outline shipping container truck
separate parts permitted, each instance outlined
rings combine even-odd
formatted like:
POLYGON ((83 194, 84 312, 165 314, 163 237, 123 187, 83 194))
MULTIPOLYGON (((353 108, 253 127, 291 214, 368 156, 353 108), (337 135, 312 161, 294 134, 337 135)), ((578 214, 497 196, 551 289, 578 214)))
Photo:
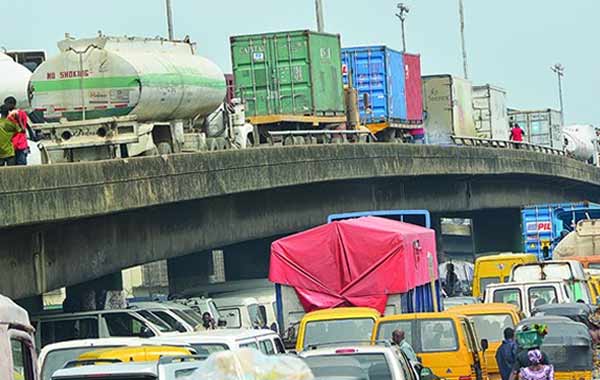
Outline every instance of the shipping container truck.
POLYGON ((550 109, 542 110, 522 110, 508 109, 509 122, 518 123, 525 133, 524 140, 525 141, 535 145, 545 146, 557 149, 562 150, 564 146, 564 142, 562 128, 562 115, 560 111, 550 109))
POLYGON ((423 83, 423 105, 425 117, 425 123, 426 141, 431 144, 438 144, 443 145, 452 144, 452 136, 477 137, 473 112, 473 95, 471 82, 462 78, 450 75, 432 75, 422 77, 423 83))
POLYGON ((535 254, 539 260, 547 260, 552 258, 553 249, 560 241, 567 234, 575 229, 577 222, 583 219, 596 218, 600 218, 600 204, 585 202, 579 203, 545 204, 523 207, 521 214, 522 233, 525 253, 535 254))
POLYGON ((384 46, 366 46, 364 47, 351 47, 342 49, 343 74, 344 84, 348 85, 351 81, 353 87, 358 90, 358 101, 361 123, 369 128, 374 134, 388 128, 403 129, 422 128, 422 89, 420 71, 420 56, 403 53, 384 46))
POLYGON ((477 137, 498 140, 509 140, 510 136, 510 132, 506 100, 506 91, 498 87, 487 84, 486 85, 473 87, 473 104, 476 132, 477 130, 477 137))
POLYGON ((340 36, 303 30, 250 35, 234 36, 230 38, 232 63, 236 94, 246 105, 247 118, 253 124, 269 129, 282 129, 303 126, 326 126, 330 124, 338 124, 346 122, 342 73, 340 36))
POLYGON ((359 217, 353 216, 346 220, 335 221, 313 229, 278 240, 272 244, 269 280, 276 284, 276 303, 280 332, 290 346, 295 340, 298 324, 306 312, 335 307, 374 307, 383 315, 403 313, 434 311, 440 304, 435 235, 433 230, 419 226, 374 216, 359 217), (396 273, 411 273, 405 276, 390 276, 392 272, 396 273), (345 269, 350 262, 353 268, 349 271, 345 269), (332 277, 331 273, 340 273, 332 277), (410 268, 409 272, 402 268, 410 268))

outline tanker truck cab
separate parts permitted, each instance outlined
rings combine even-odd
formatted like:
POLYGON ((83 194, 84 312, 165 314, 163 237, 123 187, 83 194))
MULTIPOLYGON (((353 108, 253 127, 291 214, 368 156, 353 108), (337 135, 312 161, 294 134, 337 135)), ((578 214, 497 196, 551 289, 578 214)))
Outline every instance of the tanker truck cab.
POLYGON ((307 313, 300 322, 296 344, 296 351, 298 352, 325 344, 329 344, 339 342, 351 343, 366 342, 370 341, 375 325, 381 314, 376 310, 371 308, 357 307, 340 307, 342 308, 326 309, 307 313))
POLYGON ((33 336, 34 329, 30 323, 28 313, 8 298, 0 295, 0 379, 15 380, 35 380, 37 376, 35 346, 33 336))
MULTIPOLYGON (((481 346, 473 323, 468 317, 452 312, 439 312, 437 313, 419 313, 395 315, 381 318, 376 324, 372 338, 374 341, 391 340, 393 331, 399 329, 405 331, 405 338, 415 351, 423 366, 431 369, 436 376, 450 380, 487 380, 487 370, 481 346)), ((482 341, 483 345, 488 343, 482 341)))
POLYGON ((528 281, 559 280, 563 281, 568 287, 569 295, 573 302, 581 300, 587 304, 592 304, 592 299, 589 289, 585 272, 581 263, 575 260, 553 260, 544 262, 521 264, 513 267, 511 274, 511 281, 520 282, 528 281))
POLYGON ((484 303, 502 303, 511 304, 517 307, 525 316, 529 317, 534 308, 545 304, 558 304, 562 303, 577 302, 571 295, 568 287, 563 281, 557 280, 547 280, 545 281, 513 282, 501 284, 493 284, 487 286, 484 298, 484 303))

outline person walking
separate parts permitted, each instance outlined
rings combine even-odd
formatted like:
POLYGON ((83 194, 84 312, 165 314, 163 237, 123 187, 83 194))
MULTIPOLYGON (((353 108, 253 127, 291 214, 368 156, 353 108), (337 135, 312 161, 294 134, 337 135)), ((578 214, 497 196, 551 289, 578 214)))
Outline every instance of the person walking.
POLYGON ((502 380, 509 380, 510 378, 511 372, 516 360, 517 352, 517 346, 514 340, 514 329, 509 327, 503 330, 504 339, 497 351, 495 357, 501 376, 502 380))
POLYGON ((1 107, 0 112, 1 117, 0 120, 0 166, 13 166, 16 164, 14 147, 12 141, 14 135, 22 131, 22 130, 18 123, 15 123, 9 119, 16 117, 14 113, 9 113, 8 109, 4 107, 1 107))
POLYGON ((552 365, 548 364, 542 364, 543 358, 542 352, 538 349, 534 349, 527 352, 529 362, 529 366, 522 368, 519 373, 519 380, 554 380, 554 369, 552 365))
POLYGON ((514 142, 523 142, 523 138, 525 134, 522 128, 516 123, 514 123, 511 129, 510 134, 510 140, 514 142))
POLYGON ((393 344, 397 345, 398 347, 406 356, 411 362, 418 363, 418 359, 415 352, 410 344, 406 341, 405 336, 405 332, 400 329, 395 329, 392 334, 392 340, 393 344))
POLYGON ((548 334, 547 327, 544 325, 535 324, 531 326, 524 326, 516 332, 516 340, 519 352, 518 353, 510 376, 510 380, 517 380, 521 374, 521 370, 525 368, 534 367, 534 373, 538 373, 540 366, 547 366, 551 364, 548 357, 540 348, 544 338, 548 334), (526 336, 535 330, 535 338, 533 341, 530 336, 526 336), (533 356, 528 355, 533 351, 539 351, 539 359, 537 353, 533 356), (530 360, 534 357, 534 361, 530 360))

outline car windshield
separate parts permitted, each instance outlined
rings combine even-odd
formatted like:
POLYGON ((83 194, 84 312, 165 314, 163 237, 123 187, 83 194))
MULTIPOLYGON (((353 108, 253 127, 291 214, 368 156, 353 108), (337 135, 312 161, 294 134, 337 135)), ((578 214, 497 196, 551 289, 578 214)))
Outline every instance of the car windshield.
POLYGON ((383 353, 364 354, 360 353, 354 354, 327 355, 319 356, 311 356, 303 359, 309 367, 317 379, 326 378, 351 379, 388 380, 392 380, 392 375, 386 358, 383 353))
POLYGON ((184 321, 191 326, 195 328, 195 327, 200 323, 195 320, 187 315, 183 310, 175 309, 171 309, 172 312, 184 321))
POLYGON ((304 336, 304 348, 315 345, 335 343, 336 342, 365 342, 370 341, 375 321, 371 318, 354 318, 350 319, 324 320, 310 322, 306 324, 306 330, 304 336))
POLYGON ((155 326, 162 332, 172 332, 177 331, 167 323, 151 312, 147 310, 138 310, 137 312, 143 317, 155 326))
POLYGON ((222 351, 229 350, 228 346, 224 344, 195 344, 191 343, 192 347, 196 350, 198 355, 207 355, 207 356, 214 353, 222 351))
POLYGON ((103 349, 115 348, 120 346, 104 346, 102 347, 81 347, 64 349, 52 351, 47 354, 41 366, 41 380, 50 380, 55 371, 64 367, 67 362, 77 360, 79 356, 88 352, 96 350, 100 348, 103 349))
POLYGON ((514 329, 514 324, 512 318, 509 314, 493 314, 488 315, 472 315, 470 316, 474 322, 478 336, 482 339, 486 339, 490 342, 501 342, 503 339, 503 330, 509 327, 514 329))

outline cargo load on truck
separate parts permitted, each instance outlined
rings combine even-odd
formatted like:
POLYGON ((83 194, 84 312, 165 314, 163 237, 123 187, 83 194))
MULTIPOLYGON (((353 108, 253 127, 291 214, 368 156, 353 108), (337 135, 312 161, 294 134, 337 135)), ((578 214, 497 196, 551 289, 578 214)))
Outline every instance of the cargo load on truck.
POLYGON ((591 220, 580 220, 577 224, 576 229, 565 236, 556 246, 553 251, 553 259, 556 260, 567 259, 575 257, 579 257, 600 256, 600 219, 595 219, 591 220))
POLYGON ((480 86, 473 86, 473 102, 475 125, 477 133, 477 137, 488 139, 501 140, 509 140, 510 132, 506 100, 506 91, 496 86, 487 84, 480 86))
POLYGON ((366 46, 342 48, 343 78, 345 85, 351 84, 358 90, 358 105, 361 123, 374 133, 380 132, 387 128, 406 129, 422 128, 423 116, 422 90, 420 56, 397 51, 385 46, 366 46))
POLYGON ((473 111, 473 90, 471 82, 462 78, 450 75, 432 75, 422 77, 423 83, 423 106, 425 114, 425 127, 428 144, 452 144, 452 136, 469 137, 477 137, 473 111))
POLYGON ((582 202, 578 203, 544 204, 524 207, 521 212, 521 220, 524 248, 524 253, 535 254, 539 260, 550 259, 554 248, 568 233, 574 230, 578 221, 585 219, 600 219, 600 205, 588 202, 582 202))
POLYGON ((314 126, 324 126, 346 122, 342 73, 340 36, 303 30, 236 36, 230 37, 232 64, 236 94, 246 105, 246 114, 250 123, 270 129, 284 129, 294 126, 303 125, 308 129, 314 126))
POLYGON ((276 284, 276 293, 279 323, 284 333, 301 319, 305 313, 322 309, 341 307, 372 307, 383 315, 411 312, 434 311, 434 302, 439 300, 439 289, 433 295, 431 283, 438 279, 435 233, 431 229, 377 217, 363 217, 326 224, 276 241, 272 243, 269 280, 276 284))

